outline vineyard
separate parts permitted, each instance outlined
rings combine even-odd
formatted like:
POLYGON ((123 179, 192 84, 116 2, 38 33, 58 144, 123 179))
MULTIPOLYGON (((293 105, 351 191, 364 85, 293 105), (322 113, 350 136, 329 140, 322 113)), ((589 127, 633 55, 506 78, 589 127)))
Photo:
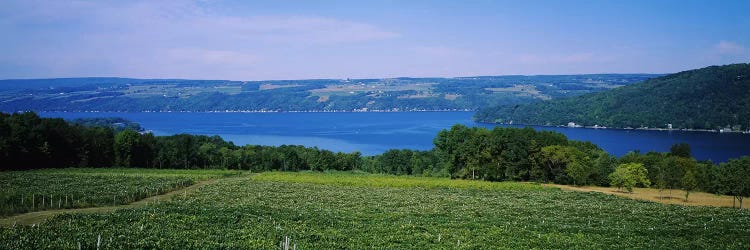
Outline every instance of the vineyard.
POLYGON ((220 179, 193 192, 176 196, 171 200, 138 208, 98 214, 62 214, 40 225, 0 228, 0 248, 16 249, 125 248, 202 248, 279 249, 288 241, 289 249, 375 248, 400 249, 490 248, 495 249, 561 248, 628 249, 640 248, 701 249, 750 249, 750 215, 749 211, 726 208, 687 207, 632 200, 604 194, 574 192, 533 184, 505 182, 456 181, 444 179, 346 173, 271 173, 220 179))
POLYGON ((373 174, 357 171, 340 172, 336 170, 323 173, 313 172, 268 172, 255 176, 252 180, 261 181, 288 182, 297 183, 325 184, 345 186, 376 187, 422 188, 451 188, 470 189, 493 190, 541 190, 546 188, 541 185, 533 183, 507 182, 497 182, 475 181, 459 179, 453 179, 429 177, 398 176, 383 174, 373 174))
POLYGON ((51 209, 78 208, 101 206, 108 206, 124 204, 194 184, 198 180, 222 176, 234 172, 205 170, 198 171, 162 170, 121 169, 71 169, 59 170, 51 169, 47 170, 8 172, 0 172, 0 216, 51 209))

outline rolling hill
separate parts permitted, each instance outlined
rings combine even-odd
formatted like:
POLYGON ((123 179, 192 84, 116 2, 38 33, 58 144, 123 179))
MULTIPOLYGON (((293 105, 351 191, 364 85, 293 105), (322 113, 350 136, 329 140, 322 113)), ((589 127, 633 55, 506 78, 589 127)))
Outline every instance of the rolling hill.
POLYGON ((564 125, 571 122, 584 126, 601 126, 621 128, 667 128, 671 125, 675 129, 720 129, 747 130, 750 126, 750 64, 732 64, 721 66, 714 66, 672 74, 615 89, 573 97, 518 105, 503 105, 483 109, 475 114, 475 120, 482 122, 523 124, 530 125, 564 125))
POLYGON ((155 111, 375 111, 418 111, 473 110, 493 105, 506 104, 518 104, 602 91, 623 86, 658 76, 647 74, 600 74, 596 75, 487 76, 443 78, 331 79, 252 81, 157 79, 101 78, 79 78, 0 80, 0 110, 8 112, 25 111, 122 111, 132 112, 155 111))

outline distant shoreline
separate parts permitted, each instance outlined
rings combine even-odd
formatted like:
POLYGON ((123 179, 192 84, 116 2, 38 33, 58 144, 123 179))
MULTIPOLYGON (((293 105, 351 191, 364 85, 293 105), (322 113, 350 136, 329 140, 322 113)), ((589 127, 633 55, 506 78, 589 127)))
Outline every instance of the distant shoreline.
POLYGON ((486 124, 490 125, 491 124, 500 125, 533 126, 544 127, 567 128, 587 129, 602 130, 621 130, 630 131, 634 130, 643 131, 657 131, 670 132, 674 131, 683 132, 699 132, 722 133, 729 133, 746 134, 750 134, 750 131, 728 131, 705 129, 679 129, 657 128, 628 128, 606 127, 584 126, 574 126, 574 127, 562 125, 547 125, 525 124, 518 124, 498 123, 478 121, 474 121, 477 123, 486 124))
MULTIPOLYGON (((147 111, 97 111, 93 110, 85 111, 15 111, 18 112, 57 113, 403 113, 426 112, 476 112, 476 110, 460 109, 450 109, 448 110, 361 110, 319 110, 297 111, 256 110, 225 110, 203 111, 173 111, 169 110, 147 111)), ((576 126, 572 127, 563 125, 549 125, 527 124, 517 124, 499 123, 479 121, 471 119, 474 122, 487 125, 505 125, 530 126, 564 128, 572 128, 616 130, 664 131, 669 132, 673 131, 684 132, 698 132, 721 133, 750 134, 750 131, 728 131, 705 129, 679 129, 657 128, 628 128, 584 126, 576 126)))
MULTIPOLYGON (((91 110, 87 111, 37 111, 33 110, 19 111, 14 112, 26 112, 49 113, 390 113, 429 112, 476 112, 476 110, 464 109, 447 109, 445 110, 319 110, 285 111, 269 110, 225 110, 203 111, 177 111, 167 110, 145 111, 95 111, 91 110)), ((8 112, 14 113, 11 111, 5 111, 8 112)))

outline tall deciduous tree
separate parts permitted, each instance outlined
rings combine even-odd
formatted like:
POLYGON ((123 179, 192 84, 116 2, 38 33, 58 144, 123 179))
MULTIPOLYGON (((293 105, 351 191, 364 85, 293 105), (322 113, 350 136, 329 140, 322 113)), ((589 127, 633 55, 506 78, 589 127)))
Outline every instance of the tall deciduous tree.
POLYGON ((649 187, 650 182, 647 176, 648 172, 646 168, 642 164, 638 163, 626 163, 618 166, 612 174, 610 174, 611 185, 619 188, 617 189, 625 188, 627 191, 632 193, 633 189, 637 184, 641 184, 645 187, 649 187))
POLYGON ((689 194, 698 187, 698 174, 696 169, 694 168, 690 168, 692 169, 686 169, 685 173, 681 181, 682 187, 682 188, 685 192, 685 202, 688 202, 689 194))
POLYGON ((720 192, 724 194, 731 195, 740 203, 739 207, 742 208, 743 204, 742 204, 745 197, 750 197, 750 157, 744 156, 738 159, 732 159, 727 162, 720 165, 720 174, 723 184, 720 192))
POLYGON ((116 135, 114 140, 115 160, 117 166, 128 167, 134 166, 134 158, 137 157, 133 154, 137 151, 137 148, 140 144, 140 135, 138 132, 131 130, 124 130, 116 135))

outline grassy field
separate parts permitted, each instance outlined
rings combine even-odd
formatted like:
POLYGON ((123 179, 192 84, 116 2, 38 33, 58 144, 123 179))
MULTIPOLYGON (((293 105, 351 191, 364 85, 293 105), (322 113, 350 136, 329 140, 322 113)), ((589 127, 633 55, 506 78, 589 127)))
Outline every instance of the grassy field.
POLYGON ((207 248, 278 249, 285 238, 289 237, 290 249, 295 245, 299 249, 363 248, 412 249, 476 248, 507 249, 530 248, 604 248, 608 249, 659 248, 682 249, 702 248, 725 249, 750 249, 750 213, 746 210, 706 207, 689 207, 634 200, 606 194, 577 192, 527 183, 490 183, 478 181, 455 181, 443 179, 376 175, 357 173, 272 173, 220 179, 183 195, 173 196, 171 200, 130 209, 121 209, 111 213, 77 214, 63 214, 35 227, 21 226, 0 229, 0 248, 29 249, 93 248, 99 243, 102 248, 207 248))
POLYGON ((407 91, 411 90, 419 92, 430 92, 435 84, 433 83, 424 82, 424 83, 394 84, 387 84, 383 83, 373 84, 342 84, 328 85, 324 88, 313 89, 309 91, 312 96, 322 96, 341 95, 345 96, 352 95, 356 93, 382 93, 398 91, 407 91))
POLYGON ((452 188, 486 190, 539 190, 548 189, 539 184, 514 182, 494 182, 476 181, 428 177, 400 176, 377 174, 371 174, 364 172, 341 172, 334 171, 325 173, 315 172, 268 172, 254 176, 253 180, 262 181, 321 184, 345 186, 370 187, 416 188, 452 188))
POLYGON ((491 91, 496 93, 499 92, 512 93, 521 96, 530 96, 537 99, 548 100, 552 98, 548 95, 542 94, 536 87, 535 85, 525 85, 517 84, 511 87, 499 88, 485 88, 485 90, 491 91))
POLYGON ((191 170, 157 170, 135 169, 83 169, 56 169, 25 171, 0 172, 0 216, 5 216, 21 213, 53 209, 105 206, 124 204, 194 184, 197 181, 229 175, 237 173, 230 171, 208 170, 195 171, 191 170))

